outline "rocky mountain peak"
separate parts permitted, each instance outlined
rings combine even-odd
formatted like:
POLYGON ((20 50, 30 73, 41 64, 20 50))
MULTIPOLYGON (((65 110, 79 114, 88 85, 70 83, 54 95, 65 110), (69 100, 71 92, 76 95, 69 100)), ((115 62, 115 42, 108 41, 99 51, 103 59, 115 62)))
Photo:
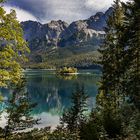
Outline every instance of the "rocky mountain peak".
POLYGON ((24 38, 29 41, 34 39, 37 38, 41 38, 42 36, 42 26, 44 26, 40 23, 35 21, 32 21, 28 20, 30 21, 21 22, 22 27, 24 32, 24 38))
POLYGON ((65 22, 60 20, 57 21, 53 20, 48 23, 43 25, 43 30, 45 38, 46 36, 46 41, 49 46, 57 46, 57 44, 61 37, 60 38, 60 34, 64 31, 65 31, 68 26, 69 25, 65 22))
POLYGON ((68 27, 68 24, 66 22, 59 20, 57 21, 53 20, 46 24, 48 27, 54 29, 59 28, 62 27, 60 28, 64 28, 68 27))
POLYGON ((113 7, 110 7, 105 13, 105 15, 110 15, 113 11, 113 7))
POLYGON ((90 20, 94 20, 95 22, 101 18, 104 14, 103 12, 99 12, 94 15, 90 17, 90 20))
POLYGON ((75 30, 79 30, 77 31, 87 28, 87 26, 88 26, 86 22, 82 20, 78 20, 80 21, 73 22, 69 27, 69 28, 73 28, 75 30))
POLYGON ((91 42, 94 44, 95 44, 100 41, 99 40, 103 38, 105 33, 104 32, 104 28, 106 25, 106 21, 108 17, 111 13, 112 12, 112 8, 109 8, 105 13, 101 12, 99 12, 89 18, 85 20, 80 20, 73 22, 69 25, 69 24, 61 20, 56 21, 54 20, 53 20, 46 24, 42 24, 38 22, 30 21, 22 22, 24 33, 25 39, 29 41, 34 43, 30 43, 32 47, 30 48, 36 48, 33 46, 49 47, 53 46, 54 47, 62 47, 73 46, 79 44, 79 45, 87 42, 91 42))

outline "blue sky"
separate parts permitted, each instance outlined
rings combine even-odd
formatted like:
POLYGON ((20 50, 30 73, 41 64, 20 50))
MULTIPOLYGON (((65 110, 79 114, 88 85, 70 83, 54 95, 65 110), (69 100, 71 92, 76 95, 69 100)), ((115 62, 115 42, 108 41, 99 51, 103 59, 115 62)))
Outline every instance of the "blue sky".
MULTIPOLYGON (((18 20, 22 21, 29 20, 36 20, 40 22, 45 23, 49 22, 51 20, 58 20, 60 19, 70 23, 70 22, 81 19, 85 19, 93 15, 97 12, 102 11, 100 12, 105 12, 111 5, 113 2, 113 0, 7 0, 7 2, 5 5, 5 7, 6 11, 10 11, 11 8, 14 8, 17 12, 17 14, 18 20)), ((121 0, 124 1, 128 1, 126 0, 121 0)))

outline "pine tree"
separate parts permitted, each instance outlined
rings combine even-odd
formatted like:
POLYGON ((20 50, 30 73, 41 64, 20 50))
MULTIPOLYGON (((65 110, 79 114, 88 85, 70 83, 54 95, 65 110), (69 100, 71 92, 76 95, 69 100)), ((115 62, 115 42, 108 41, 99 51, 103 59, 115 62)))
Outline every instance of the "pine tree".
POLYGON ((125 63, 127 63, 126 68, 127 69, 124 80, 124 90, 125 94, 129 96, 134 104, 136 108, 137 107, 140 111, 140 0, 133 0, 130 2, 128 2, 125 4, 122 5, 125 7, 125 20, 124 24, 125 28, 126 28, 125 33, 126 42, 125 47, 127 47, 125 54, 125 58, 126 57, 124 61, 129 60, 125 63))
POLYGON ((79 135, 80 127, 81 129, 82 124, 84 124, 86 120, 86 117, 84 113, 86 112, 88 108, 87 107, 87 100, 88 96, 87 95, 84 91, 84 90, 83 86, 81 89, 78 85, 76 89, 76 90, 73 94, 71 100, 72 98, 72 104, 71 108, 70 108, 66 111, 64 113, 61 119, 61 124, 66 125, 66 129, 72 133, 75 134, 79 135))
POLYGON ((102 125, 106 132, 109 137, 117 137, 121 132, 121 118, 120 113, 119 115, 121 105, 124 99, 124 97, 121 90, 122 82, 122 75, 124 75, 124 68, 122 64, 124 51, 123 32, 123 20, 124 18, 123 9, 121 5, 120 0, 116 0, 114 3, 113 7, 113 11, 109 18, 107 22, 107 27, 105 28, 106 36, 103 45, 101 46, 100 53, 102 54, 101 63, 103 67, 103 72, 101 81, 101 85, 99 90, 99 94, 97 97, 97 106, 100 111, 102 115, 102 125))
POLYGON ((120 0, 116 0, 115 4, 113 6, 113 12, 112 14, 107 22, 107 27, 105 28, 106 34, 105 40, 99 51, 102 54, 101 63, 103 67, 102 85, 101 89, 102 89, 107 93, 111 91, 115 91, 118 86, 119 82, 120 84, 120 79, 121 75, 123 72, 121 66, 121 62, 123 58, 124 49, 123 46, 122 37, 120 37, 124 34, 122 33, 123 27, 123 20, 124 16, 123 13, 123 9, 120 4, 120 0))
POLYGON ((126 3, 123 3, 123 6, 125 10, 124 15, 125 15, 124 24, 124 31, 125 45, 124 43, 125 50, 123 64, 125 64, 125 72, 122 83, 123 85, 122 90, 123 88, 123 92, 127 98, 126 99, 126 104, 122 110, 124 125, 123 127, 125 135, 130 138, 133 137, 133 139, 140 139, 140 123, 139 125, 140 117, 140 0, 132 0, 126 3))
POLYGON ((115 137, 119 136, 123 138, 127 137, 128 138, 139 139, 140 135, 139 130, 140 130, 140 126, 137 122, 139 121, 140 111, 139 113, 140 107, 140 60, 139 62, 140 54, 140 13, 140 0, 133 0, 124 4, 123 2, 120 6, 120 1, 116 0, 113 9, 113 13, 109 19, 108 23, 108 27, 106 29, 106 36, 104 44, 101 48, 100 51, 102 55, 103 74, 101 83, 100 92, 97 98, 97 108, 101 114, 102 122, 103 127, 109 137, 115 137))
POLYGON ((21 79, 18 84, 16 88, 14 90, 12 94, 12 96, 8 101, 8 105, 6 109, 7 115, 8 113, 7 121, 7 125, 5 127, 5 137, 6 137, 12 133, 16 131, 23 130, 28 128, 32 128, 34 124, 36 124, 38 123, 38 119, 34 119, 31 115, 31 112, 36 105, 35 103, 31 103, 30 99, 27 92, 26 93, 25 86, 25 79, 21 79))
MULTIPOLYGON (((25 54, 30 51, 29 50, 27 47, 27 44, 23 38, 23 32, 21 28, 20 24, 16 19, 16 13, 13 9, 8 15, 2 6, 0 6, 0 87, 5 87, 11 84, 17 84, 22 75, 22 69, 20 64, 24 62, 26 59, 26 58, 25 54)), ((1 3, 4 1, 2 0, 0 2, 1 3)))

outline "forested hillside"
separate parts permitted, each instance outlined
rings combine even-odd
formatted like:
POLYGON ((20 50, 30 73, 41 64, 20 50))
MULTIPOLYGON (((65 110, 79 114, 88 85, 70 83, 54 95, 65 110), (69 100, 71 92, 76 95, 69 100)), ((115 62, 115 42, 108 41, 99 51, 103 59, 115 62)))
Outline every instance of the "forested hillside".
POLYGON ((70 66, 73 65, 77 67, 91 67, 96 64, 93 63, 95 57, 98 57, 95 59, 98 59, 99 52, 98 54, 97 50, 103 41, 105 35, 104 28, 106 25, 106 21, 111 13, 112 13, 112 8, 109 8, 105 13, 99 12, 87 19, 83 20, 76 21, 69 24, 65 22, 60 20, 56 21, 52 21, 46 24, 42 24, 38 22, 33 21, 29 21, 23 22, 21 24, 24 31, 24 37, 27 41, 31 50, 30 57, 29 55, 30 64, 34 63, 34 67, 35 66, 41 65, 42 68, 47 68, 48 65, 52 67, 61 67, 61 62, 62 60, 65 64, 70 66), (77 58, 77 62, 76 62, 72 64, 72 59, 74 59, 77 58), (87 61, 85 57, 88 57, 88 63, 83 61, 87 61), (91 54, 95 55, 93 57, 89 56, 91 54), (81 60, 79 59, 80 57, 78 56, 81 56, 81 60), (54 62, 51 62, 53 58, 54 62), (37 64, 39 63, 45 63, 43 64, 37 64), (69 64, 67 63, 70 62, 69 64))

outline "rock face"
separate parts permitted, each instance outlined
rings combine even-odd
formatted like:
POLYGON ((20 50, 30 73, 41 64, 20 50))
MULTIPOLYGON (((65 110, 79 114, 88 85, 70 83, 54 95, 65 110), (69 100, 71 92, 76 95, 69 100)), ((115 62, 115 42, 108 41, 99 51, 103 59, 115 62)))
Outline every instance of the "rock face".
POLYGON ((46 24, 42 24, 38 22, 32 21, 21 22, 24 32, 24 37, 29 43, 29 44, 31 51, 42 50, 46 50, 51 47, 54 48, 78 46, 82 47, 89 46, 93 47, 98 46, 101 41, 104 37, 105 34, 104 29, 105 25, 106 27, 106 21, 108 17, 111 13, 112 12, 112 8, 109 8, 105 13, 99 12, 95 14, 97 15, 92 16, 88 19, 84 20, 80 20, 72 23, 70 25, 65 22, 60 20, 56 21, 52 21, 46 24))
POLYGON ((61 34, 61 39, 58 45, 59 46, 63 47, 67 46, 80 45, 83 43, 89 43, 89 41, 93 46, 93 43, 91 43, 93 40, 95 41, 99 40, 103 38, 105 33, 104 34, 103 27, 106 24, 102 24, 102 27, 100 27, 100 30, 96 30, 94 26, 92 26, 94 27, 90 26, 94 24, 91 24, 91 18, 90 18, 86 20, 81 20, 71 23, 66 30, 64 30, 61 34))
POLYGON ((21 23, 23 28, 24 33, 24 37, 29 43, 29 47, 30 45, 31 50, 37 49, 42 43, 46 43, 44 44, 44 48, 46 46, 57 46, 58 42, 60 39, 60 35, 68 26, 68 24, 67 23, 60 20, 58 21, 51 21, 50 23, 44 24, 44 25, 38 22, 33 21, 29 21, 23 22, 21 23), (34 47, 34 44, 39 45, 36 47, 34 47))

